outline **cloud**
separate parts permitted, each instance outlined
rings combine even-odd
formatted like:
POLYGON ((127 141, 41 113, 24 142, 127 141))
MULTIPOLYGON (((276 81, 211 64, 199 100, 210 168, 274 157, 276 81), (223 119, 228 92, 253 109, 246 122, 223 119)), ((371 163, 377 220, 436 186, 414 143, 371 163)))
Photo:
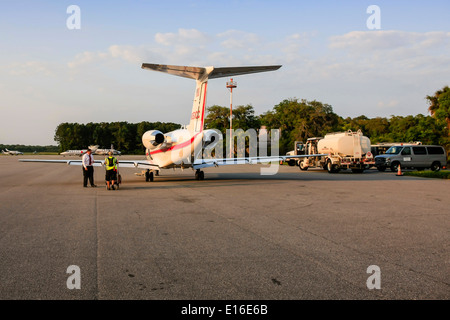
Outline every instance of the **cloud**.
POLYGON ((67 64, 69 68, 74 69, 81 66, 96 63, 112 61, 116 60, 123 61, 134 64, 138 64, 144 61, 153 59, 157 58, 159 59, 161 55, 157 49, 147 46, 116 45, 111 45, 106 51, 102 52, 94 52, 86 51, 76 55, 74 59, 67 64))
POLYGON ((284 53, 286 61, 293 63, 298 60, 301 56, 300 51, 304 49, 309 47, 311 39, 317 36, 317 32, 305 32, 301 33, 297 33, 293 34, 287 36, 275 45, 284 53))
POLYGON ((289 34, 273 41, 269 41, 253 33, 233 29, 214 34, 209 34, 196 29, 180 29, 173 33, 157 33, 151 43, 140 45, 128 45, 114 44, 102 51, 94 52, 86 51, 79 54, 67 65, 72 69, 97 63, 108 64, 119 62, 136 65, 145 62, 185 65, 212 65, 219 66, 234 65, 281 64, 285 65, 283 74, 291 79, 291 83, 303 84, 308 83, 319 83, 323 81, 347 81, 349 85, 364 83, 372 84, 389 81, 414 84, 422 77, 430 79, 433 75, 437 81, 450 72, 450 57, 447 53, 450 46, 450 32, 437 31, 424 33, 400 31, 355 31, 330 37, 325 42, 317 36, 317 32, 306 32, 289 34))
POLYGON ((399 106, 399 101, 395 99, 393 99, 387 102, 381 101, 380 100, 377 104, 377 107, 381 109, 391 109, 396 107, 399 106))
POLYGON ((253 33, 250 33, 238 30, 229 30, 222 33, 217 34, 217 39, 223 39, 220 44, 224 48, 230 50, 238 50, 243 49, 250 50, 253 48, 260 46, 261 40, 259 36, 253 33))
POLYGON ((156 43, 161 44, 165 46, 170 46, 174 45, 187 44, 191 45, 206 44, 211 41, 211 37, 205 33, 202 32, 196 29, 184 29, 180 28, 177 33, 156 33, 155 38, 156 43))
POLYGON ((10 75, 17 76, 31 76, 35 75, 48 76, 54 76, 55 74, 54 66, 50 63, 41 61, 29 61, 22 63, 12 63, 6 67, 10 75))
MULTIPOLYGON (((180 29, 175 33, 157 33, 154 37, 154 42, 147 44, 138 46, 113 44, 104 51, 93 52, 87 51, 78 54, 67 64, 69 68, 74 69, 87 65, 98 63, 108 63, 114 61, 121 61, 134 64, 146 61, 152 61, 164 63, 194 65, 216 65, 224 63, 233 63, 237 64, 254 63, 265 59, 268 57, 273 60, 272 55, 268 53, 272 48, 263 42, 256 34, 235 30, 230 30, 213 35, 194 29, 180 29)), ((278 44, 273 46, 278 48, 278 44)))
POLYGON ((350 52, 365 52, 390 51, 400 49, 405 49, 424 50, 448 47, 450 42, 450 32, 439 31, 422 33, 391 30, 382 30, 378 31, 355 31, 342 35, 334 36, 330 37, 329 47, 332 49, 344 49, 350 52))
MULTIPOLYGON (((309 54, 296 52, 295 45, 290 46, 290 50, 285 50, 286 56, 294 65, 294 70, 310 80, 317 81, 325 79, 347 80, 356 82, 360 79, 366 80, 370 78, 379 80, 384 79, 406 82, 416 80, 420 77, 429 77, 433 75, 441 77, 450 71, 450 57, 447 53, 450 48, 450 32, 427 32, 423 33, 399 31, 355 31, 340 35, 328 37, 328 50, 320 52, 308 50, 309 54)), ((289 44, 289 40, 284 43, 289 44)))

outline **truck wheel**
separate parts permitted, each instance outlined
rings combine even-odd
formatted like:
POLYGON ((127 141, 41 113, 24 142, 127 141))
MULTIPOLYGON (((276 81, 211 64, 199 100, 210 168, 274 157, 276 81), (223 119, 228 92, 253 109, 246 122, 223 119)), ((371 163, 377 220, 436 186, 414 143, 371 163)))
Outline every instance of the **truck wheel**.
POLYGON ((398 170, 398 166, 401 164, 398 162, 393 162, 390 167, 390 168, 392 172, 397 172, 398 170))
POLYGON ((329 173, 338 173, 339 171, 339 167, 336 165, 331 163, 333 162, 329 161, 327 163, 327 169, 329 173))
POLYGON ((304 161, 300 161, 299 164, 299 166, 300 170, 304 171, 308 170, 308 166, 304 166, 304 161))
POLYGON ((289 160, 288 163, 289 166, 295 166, 295 160, 289 160))
POLYGON ((328 173, 333 173, 332 171, 333 167, 332 169, 332 165, 331 161, 327 161, 327 169, 328 173))
POLYGON ((436 161, 437 162, 433 162, 433 164, 431 166, 431 170, 434 171, 438 171, 442 168, 441 167, 440 163, 436 161))

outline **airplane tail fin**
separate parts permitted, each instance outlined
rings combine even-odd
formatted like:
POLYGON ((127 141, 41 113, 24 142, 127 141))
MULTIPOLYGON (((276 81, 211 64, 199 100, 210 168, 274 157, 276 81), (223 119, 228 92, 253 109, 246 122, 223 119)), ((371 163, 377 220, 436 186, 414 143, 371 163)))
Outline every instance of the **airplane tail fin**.
POLYGON ((186 66, 164 65, 143 63, 141 68, 161 72, 196 80, 196 87, 190 122, 187 128, 193 133, 201 132, 203 130, 204 122, 206 98, 207 86, 208 79, 210 79, 255 73, 278 70, 282 65, 262 66, 227 67, 222 67, 216 68, 211 66, 207 67, 196 67, 186 66))

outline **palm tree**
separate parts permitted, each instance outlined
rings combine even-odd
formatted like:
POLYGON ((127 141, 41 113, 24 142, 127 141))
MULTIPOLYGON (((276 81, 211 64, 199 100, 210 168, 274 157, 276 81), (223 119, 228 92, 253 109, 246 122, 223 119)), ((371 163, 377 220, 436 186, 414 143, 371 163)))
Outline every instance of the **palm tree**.
POLYGON ((450 137, 450 90, 449 86, 446 86, 440 90, 436 91, 433 96, 425 96, 429 103, 429 107, 428 110, 432 116, 439 120, 441 119, 446 121, 448 133, 450 137))

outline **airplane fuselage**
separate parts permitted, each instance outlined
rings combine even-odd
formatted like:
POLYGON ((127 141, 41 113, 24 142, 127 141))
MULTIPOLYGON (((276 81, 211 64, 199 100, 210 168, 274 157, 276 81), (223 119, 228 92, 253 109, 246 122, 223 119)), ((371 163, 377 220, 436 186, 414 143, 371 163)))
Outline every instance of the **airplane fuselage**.
POLYGON ((157 165, 161 168, 186 167, 190 167, 196 155, 200 152, 202 148, 203 132, 200 132, 192 134, 188 129, 179 129, 174 131, 164 134, 165 138, 164 142, 156 148, 152 149, 147 148, 146 153, 147 158, 150 163, 157 165))
POLYGON ((23 153, 19 151, 17 151, 5 149, 7 151, 2 150, 3 155, 4 154, 15 155, 23 155, 23 153))
POLYGON ((87 150, 87 149, 85 150, 68 150, 64 152, 61 152, 60 155, 67 156, 65 155, 70 156, 82 156, 87 150))

